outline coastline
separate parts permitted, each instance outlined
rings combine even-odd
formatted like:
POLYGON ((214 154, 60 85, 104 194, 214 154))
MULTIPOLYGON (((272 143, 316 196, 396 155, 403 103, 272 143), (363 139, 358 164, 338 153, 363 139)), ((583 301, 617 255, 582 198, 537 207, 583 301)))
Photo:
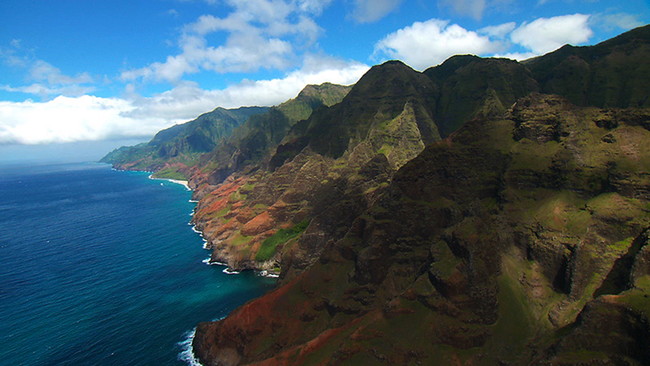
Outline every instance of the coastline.
MULTIPOLYGON (((194 351, 193 343, 196 333, 196 327, 191 331, 185 334, 185 339, 177 344, 181 347, 181 352, 177 358, 191 366, 203 366, 194 351)), ((217 261, 211 261, 212 254, 214 250, 205 236, 203 231, 199 230, 192 218, 188 223, 191 227, 192 231, 198 234, 203 242, 202 248, 211 252, 211 256, 202 261, 206 265, 211 266, 216 265, 225 267, 221 272, 230 275, 238 275, 242 271, 233 270, 228 264, 217 261)), ((154 172, 149 172, 148 179, 155 180, 164 180, 175 184, 179 184, 185 187, 187 191, 194 191, 190 188, 188 180, 182 180, 166 178, 158 178, 153 176, 154 172)), ((263 270, 254 270, 255 274, 260 277, 278 279, 279 275, 263 270)), ((199 201, 192 198, 188 201, 197 205, 199 201)), ((194 210, 189 214, 193 218, 195 212, 194 210)))
MULTIPOLYGON (((118 171, 138 171, 146 173, 149 173, 148 179, 155 180, 162 180, 181 185, 185 187, 189 191, 194 191, 189 185, 189 180, 181 180, 175 179, 154 177, 155 172, 151 171, 137 170, 128 170, 116 168, 113 165, 110 169, 118 171)), ((233 275, 240 274, 242 270, 232 269, 227 263, 219 261, 211 261, 212 255, 202 262, 208 265, 213 265, 224 266, 226 267, 222 272, 226 274, 233 275)), ((192 227, 192 230, 198 234, 203 241, 203 249, 208 250, 212 253, 214 252, 214 248, 210 244, 209 240, 207 239, 202 231, 198 229, 196 224, 191 219, 188 224, 192 227)), ((279 278, 279 274, 273 273, 267 270, 256 268, 249 268, 243 270, 253 270, 259 277, 271 278, 275 279, 279 278)), ((192 198, 188 202, 197 203, 200 201, 192 198)), ((189 216, 194 216, 194 210, 189 216)))
MULTIPOLYGON (((252 270, 258 276, 266 278, 278 279, 280 277, 279 273, 275 273, 263 268, 254 266, 242 268, 233 268, 228 264, 226 259, 213 260, 213 254, 215 250, 214 246, 210 242, 210 241, 198 227, 194 219, 195 210, 190 215, 192 218, 188 224, 192 227, 192 230, 198 234, 203 241, 203 249, 211 251, 211 256, 202 261, 207 265, 215 265, 227 267, 222 272, 229 275, 236 275, 244 271, 252 270)), ((187 191, 194 192, 194 191, 189 185, 189 180, 183 180, 167 178, 154 177, 155 171, 143 170, 135 170, 118 168, 112 165, 110 169, 117 171, 133 171, 137 172, 148 173, 148 179, 155 180, 162 180, 181 185, 185 187, 187 191)), ((195 199, 193 195, 189 200, 189 202, 198 204, 200 200, 195 199)))
POLYGON ((178 361, 179 341, 185 340, 198 323, 223 316, 242 304, 265 293, 274 283, 250 273, 225 278, 220 268, 210 268, 199 262, 207 256, 201 240, 186 225, 194 204, 187 202, 191 192, 176 186, 148 180, 149 173, 116 170, 104 164, 70 163, 44 164, 34 169, 29 165, 2 180, 3 218, 25 225, 35 220, 43 224, 36 233, 14 229, 8 225, 0 230, 7 243, 2 249, 5 290, 10 291, 0 315, 6 317, 8 329, 24 329, 24 336, 9 337, 0 347, 7 364, 37 364, 42 363, 101 364, 110 361, 115 364, 200 364, 178 361), (102 345, 89 352, 75 352, 85 338, 102 345), (51 270, 62 275, 55 281, 46 281, 51 270), (107 272, 97 271, 98 258, 110 258, 100 265, 107 272), (140 265, 144 256, 154 259, 151 265, 140 265), (24 261, 33 256, 34 244, 43 255, 24 261), (99 321, 103 332, 93 331, 99 321), (129 298, 108 296, 118 292, 129 298), (80 295, 88 306, 79 306, 80 295), (11 286, 24 283, 30 286, 11 286), (142 316, 149 321, 142 323, 142 316))
POLYGON ((185 180, 179 180, 175 179, 163 178, 153 177, 153 173, 149 175, 148 178, 154 180, 163 180, 168 181, 172 183, 183 185, 188 191, 192 191, 192 190, 189 186, 189 181, 185 180))

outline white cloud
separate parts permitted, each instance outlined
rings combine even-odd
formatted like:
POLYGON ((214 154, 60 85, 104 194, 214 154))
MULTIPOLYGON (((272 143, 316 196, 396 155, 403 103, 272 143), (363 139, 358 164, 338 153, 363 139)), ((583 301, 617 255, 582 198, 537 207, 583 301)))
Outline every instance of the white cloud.
POLYGON ((512 52, 510 53, 500 54, 496 54, 492 55, 492 57, 501 58, 506 58, 515 60, 520 61, 528 59, 540 55, 532 52, 512 52))
POLYGON ((488 26, 480 29, 476 32, 483 34, 499 39, 505 38, 508 34, 514 30, 516 26, 516 22, 510 22, 499 25, 493 26, 488 26))
POLYGON ((439 3, 444 6, 450 7, 457 13, 463 15, 469 16, 480 21, 486 8, 486 0, 440 0, 439 3))
POLYGON ((233 9, 227 16, 217 17, 210 15, 200 16, 196 21, 185 26, 179 39, 180 53, 168 56, 164 62, 155 62, 147 66, 122 72, 121 77, 122 81, 132 81, 138 79, 177 82, 186 74, 195 73, 205 70, 221 73, 236 72, 253 72, 263 69, 284 70, 293 65, 300 48, 305 49, 313 45, 322 31, 313 18, 322 12, 331 1, 299 0, 252 0, 244 1, 230 0, 225 2, 233 9), (219 32, 226 34, 223 44, 213 45, 208 43, 208 35, 219 32))
POLYGON ((615 31, 621 29, 628 30, 645 25, 640 21, 638 15, 629 14, 625 13, 615 13, 613 14, 598 14, 590 18, 590 23, 595 25, 600 26, 609 31, 615 31))
POLYGON ((8 85, 0 85, 0 90, 11 92, 17 92, 29 94, 38 95, 44 98, 53 95, 78 96, 86 94, 95 91, 95 87, 79 85, 67 85, 55 87, 51 87, 40 83, 35 83, 33 84, 24 86, 12 87, 8 85))
POLYGON ((510 37, 512 41, 529 49, 535 54, 539 55, 550 52, 566 44, 578 44, 587 42, 593 33, 588 24, 590 16, 583 14, 575 14, 546 18, 539 18, 529 23, 524 23, 512 32, 510 37))
POLYGON ((448 20, 431 19, 424 22, 416 22, 409 26, 388 35, 375 45, 375 54, 383 54, 389 57, 400 59, 416 69, 420 70, 441 63, 449 57, 458 54, 465 54, 469 53, 483 55, 500 51, 502 47, 501 43, 493 41, 488 37, 480 35, 476 32, 467 30, 455 24, 450 25, 448 20))
POLYGON ((354 8, 352 14, 352 16, 357 22, 364 23, 374 22, 382 18, 399 6, 402 0, 354 0, 354 8))
POLYGON ((223 89, 217 90, 203 90, 194 82, 185 82, 166 92, 147 98, 135 98, 134 103, 135 109, 124 114, 131 117, 149 116, 187 120, 216 107, 234 108, 247 105, 267 106, 276 105, 296 96, 301 89, 308 84, 320 84, 326 82, 346 85, 354 83, 370 68, 366 65, 355 62, 347 62, 321 55, 308 55, 301 69, 289 73, 283 78, 256 81, 246 80, 223 89))
POLYGON ((220 90, 203 90, 194 82, 183 82, 171 90, 147 98, 135 96, 132 85, 127 85, 127 98, 103 98, 86 95, 74 98, 61 96, 46 102, 0 102, 0 144, 38 144, 149 136, 166 127, 189 120, 218 106, 232 108, 244 105, 276 105, 295 96, 306 85, 327 82, 350 84, 355 82, 369 69, 367 65, 354 62, 348 62, 320 55, 308 55, 301 69, 288 73, 285 77, 271 80, 245 81, 220 90))
POLYGON ((58 68, 45 61, 38 59, 34 59, 18 54, 22 47, 20 40, 11 40, 12 49, 0 49, 0 59, 10 66, 27 70, 26 79, 35 82, 29 85, 16 86, 6 85, 0 85, 0 90, 38 95, 42 98, 46 98, 57 95, 73 96, 77 96, 94 91, 95 87, 89 84, 94 82, 93 78, 87 73, 80 73, 74 76, 66 75, 58 68))
POLYGON ((328 7, 333 0, 298 0, 298 4, 300 9, 304 12, 310 13, 316 15, 320 15, 324 9, 328 7))
POLYGON ((56 142, 67 142, 87 140, 98 140, 121 136, 141 136, 150 134, 151 130, 164 125, 164 121, 152 119, 142 119, 136 120, 120 116, 120 113, 133 109, 129 102, 124 100, 111 98, 101 98, 88 95, 74 98, 61 96, 46 102, 0 102, 0 143, 37 144, 56 142))
POLYGON ((30 78, 37 81, 45 81, 51 85, 62 84, 64 85, 89 83, 93 81, 91 77, 85 72, 73 77, 65 75, 61 72, 61 70, 46 62, 41 60, 36 60, 31 66, 29 72, 30 78))

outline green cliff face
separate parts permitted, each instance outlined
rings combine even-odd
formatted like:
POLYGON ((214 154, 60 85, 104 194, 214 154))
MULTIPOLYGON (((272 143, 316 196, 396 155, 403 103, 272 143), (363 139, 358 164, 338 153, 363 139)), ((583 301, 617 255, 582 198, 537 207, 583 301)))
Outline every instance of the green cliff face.
POLYGON ((269 109, 264 107, 244 107, 236 109, 230 109, 217 108, 213 111, 201 115, 194 120, 186 123, 173 126, 157 133, 150 142, 130 147, 122 147, 113 151, 99 161, 113 164, 116 168, 137 170, 158 171, 173 163, 179 163, 185 165, 191 165, 195 164, 199 156, 212 150, 223 139, 229 136, 235 128, 242 124, 252 116, 264 113, 269 109))
POLYGON ((650 50, 650 26, 643 26, 592 47, 576 47, 567 45, 550 54, 529 60, 526 64, 541 87, 540 92, 563 95, 573 103, 582 106, 589 105, 603 107, 650 107, 650 99, 648 95, 648 85, 650 85, 650 65, 647 61, 650 50))
POLYGON ((355 216, 366 209, 388 183, 396 170, 422 151, 425 144, 438 140, 437 128, 425 108, 426 88, 430 86, 430 79, 399 62, 391 62, 377 67, 356 84, 340 103, 315 110, 308 119, 297 123, 289 131, 268 161, 255 169, 236 172, 215 190, 203 197, 197 208, 195 221, 214 248, 213 260, 226 263, 235 268, 261 268, 277 271, 284 267, 298 270, 307 267, 318 257, 327 240, 333 240, 344 235, 355 216), (286 230, 302 222, 309 223, 299 235, 277 242, 277 230, 286 230), (381 85, 397 84, 396 88, 386 91, 381 85), (405 88, 414 92, 404 95, 405 88))
POLYGON ((350 225, 350 229, 341 239, 330 243, 312 265, 300 275, 285 279, 280 289, 239 309, 222 322, 200 325, 195 343, 203 360, 222 360, 222 354, 235 354, 242 364, 271 358, 278 363, 316 364, 325 360, 346 364, 406 364, 417 361, 427 364, 526 364, 536 362, 554 364, 580 359, 642 364, 647 357, 649 299, 645 296, 649 277, 645 229, 650 227, 650 149, 650 131, 636 121, 650 119, 650 110, 580 108, 559 97, 535 94, 519 100, 503 117, 474 119, 445 140, 432 144, 397 172, 384 194, 350 225), (605 326, 611 334, 606 338, 600 333, 605 326))
POLYGON ((219 123, 203 120, 161 131, 150 143, 117 150, 108 157, 119 167, 157 170, 160 176, 187 176, 199 202, 193 219, 213 249, 212 259, 238 269, 263 269, 281 276, 278 289, 241 307, 221 322, 199 324, 193 347, 204 364, 366 364, 499 365, 645 364, 649 360, 650 268, 650 110, 649 93, 650 25, 588 48, 567 46, 546 55, 520 63, 511 60, 458 56, 420 73, 395 60, 374 67, 351 88, 329 84, 306 87, 296 98, 263 112, 235 117, 218 108, 219 123))
POLYGON ((338 104, 315 110, 308 119, 294 123, 265 162, 247 170, 236 170, 219 185, 208 185, 195 217, 208 238, 213 238, 214 258, 239 268, 262 268, 282 273, 278 289, 241 307, 223 321, 199 324, 194 342, 196 354, 205 364, 228 365, 262 362, 269 364, 469 364, 473 365, 568 364, 644 364, 648 361, 650 267, 648 232, 650 225, 650 110, 646 104, 648 92, 647 71, 649 26, 592 47, 565 48, 525 63, 468 56, 457 56, 421 74, 396 61, 373 67, 338 104), (579 72, 573 69, 579 58, 589 65, 579 72))
POLYGON ((255 116, 251 118, 211 152, 201 159, 201 169, 209 175, 208 183, 213 184, 219 184, 231 174, 239 170, 262 163, 287 133, 289 129, 299 121, 309 118, 313 111, 330 106, 339 102, 349 92, 350 87, 327 83, 320 85, 307 85, 297 97, 270 109, 267 113, 255 116))

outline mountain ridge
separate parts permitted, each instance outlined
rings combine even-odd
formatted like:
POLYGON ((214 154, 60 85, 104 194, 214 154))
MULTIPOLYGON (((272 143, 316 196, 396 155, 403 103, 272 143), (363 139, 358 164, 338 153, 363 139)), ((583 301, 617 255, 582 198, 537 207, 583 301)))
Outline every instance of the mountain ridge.
POLYGON ((234 109, 225 109, 217 106, 213 111, 202 114, 193 120, 182 124, 178 124, 158 132, 148 143, 144 143, 131 147, 122 147, 114 150, 102 158, 100 162, 110 163, 120 169, 130 169, 150 171, 155 170, 161 170, 169 161, 174 159, 186 163, 196 159, 196 155, 211 151, 218 144, 220 140, 230 135, 235 128, 245 122, 251 116, 265 112, 269 109, 265 107, 242 107, 234 109))
POLYGON ((193 220, 213 250, 211 261, 227 263, 232 269, 257 269, 280 275, 278 289, 237 309, 222 321, 199 324, 193 344, 198 358, 206 365, 267 364, 512 364, 642 364, 648 360, 650 268, 648 233, 650 229, 650 107, 648 97, 650 26, 642 27, 591 47, 567 47, 524 62, 466 55, 453 57, 420 73, 396 60, 372 67, 350 90, 286 123, 277 109, 274 118, 240 129, 232 146, 222 145, 203 157, 189 178, 199 202, 193 220))
MULTIPOLYGON (((408 110, 406 101, 398 115, 390 105, 371 106, 391 89, 379 89, 376 96, 350 103, 359 91, 395 77, 418 86, 420 79, 395 61, 372 70, 398 70, 382 80, 362 79, 342 102, 299 123, 277 149, 276 172, 300 161, 336 166, 327 160, 369 156, 357 173, 339 175, 337 189, 317 191, 323 204, 300 237, 286 241, 281 258, 280 286, 276 290, 241 307, 223 321, 199 324, 194 341, 197 356, 206 364, 410 364, 544 364, 609 363, 643 364, 648 358, 643 341, 648 338, 648 305, 647 231, 650 226, 648 152, 650 110, 629 107, 626 100, 638 100, 639 92, 614 83, 615 95, 628 95, 598 107, 601 99, 587 95, 585 107, 572 103, 572 89, 567 87, 564 98, 546 94, 529 67, 512 61, 461 56, 421 74, 432 79, 423 108, 446 137, 423 146, 419 153, 392 172, 384 149, 374 150, 368 137, 383 130, 369 120, 380 114, 392 122, 408 110), (367 118, 357 126, 343 125, 332 117, 356 115, 367 118), (371 177, 382 177, 371 187, 353 190, 371 177), (613 337, 603 338, 603 323, 613 337), (615 265, 624 258, 631 266, 615 265), (467 111, 452 102, 460 100, 467 111)), ((594 74, 610 70, 604 60, 589 67, 594 74)), ((290 204, 300 200, 300 192, 294 190, 290 204)), ((558 71, 563 59, 551 62, 558 71)), ((358 160, 346 160, 350 169, 358 160)), ((621 74, 615 73, 609 79, 618 80, 621 74)))

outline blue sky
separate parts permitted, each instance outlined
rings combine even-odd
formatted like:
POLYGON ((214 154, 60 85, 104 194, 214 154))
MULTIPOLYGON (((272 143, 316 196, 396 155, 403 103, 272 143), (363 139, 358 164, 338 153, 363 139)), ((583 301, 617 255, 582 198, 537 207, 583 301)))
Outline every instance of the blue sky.
POLYGON ((189 120, 218 106, 274 105, 293 97, 308 83, 334 82, 344 84, 354 83, 371 66, 389 59, 400 59, 419 71, 438 64, 454 54, 465 53, 523 59, 550 52, 564 44, 590 45, 650 22, 650 6, 646 0, 336 0, 30 0, 1 0, 0 5, 0 145, 45 144, 149 137, 160 129, 189 120))

